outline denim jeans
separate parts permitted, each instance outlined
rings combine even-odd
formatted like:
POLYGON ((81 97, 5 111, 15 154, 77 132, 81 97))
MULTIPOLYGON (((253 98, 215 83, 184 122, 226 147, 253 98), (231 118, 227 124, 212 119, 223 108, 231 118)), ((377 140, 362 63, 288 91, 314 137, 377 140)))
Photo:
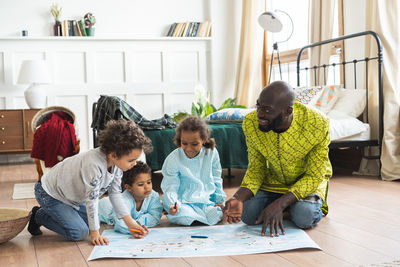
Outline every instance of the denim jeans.
MULTIPOLYGON (((317 197, 319 199, 316 201, 314 200, 302 199, 298 201, 290 206, 290 211, 291 219, 299 228, 306 229, 314 227, 322 218, 322 212, 321 208, 323 203, 321 199, 316 195, 312 195, 317 197)), ((259 216, 263 209, 273 202, 275 200, 282 196, 282 194, 259 190, 254 197, 244 202, 242 217, 243 222, 249 225, 254 225, 259 216)))
POLYGON ((45 227, 59 234, 72 241, 79 241, 85 239, 89 234, 88 222, 85 204, 81 204, 78 210, 50 196, 42 187, 41 183, 39 182, 35 184, 35 196, 41 208, 36 212, 35 219, 36 223, 45 227))

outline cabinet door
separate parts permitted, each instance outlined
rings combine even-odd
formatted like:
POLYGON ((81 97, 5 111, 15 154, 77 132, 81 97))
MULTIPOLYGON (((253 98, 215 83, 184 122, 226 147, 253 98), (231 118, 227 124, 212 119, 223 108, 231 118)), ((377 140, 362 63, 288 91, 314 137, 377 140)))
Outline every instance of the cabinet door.
POLYGON ((34 116, 40 109, 30 109, 28 110, 23 110, 24 124, 24 149, 29 151, 32 149, 33 143, 33 138, 34 134, 32 131, 31 122, 32 124, 32 119, 34 116))
POLYGON ((22 123, 23 119, 21 110, 0 110, 0 152, 22 151, 24 150, 23 141, 23 130, 22 123))

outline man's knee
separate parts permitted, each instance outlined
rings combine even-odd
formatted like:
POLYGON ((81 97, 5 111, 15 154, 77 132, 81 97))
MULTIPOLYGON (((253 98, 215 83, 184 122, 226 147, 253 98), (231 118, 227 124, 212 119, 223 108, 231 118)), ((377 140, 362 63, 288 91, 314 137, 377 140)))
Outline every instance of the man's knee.
MULTIPOLYGON (((242 215, 241 218, 244 223, 248 225, 255 225, 255 223, 259 216, 259 210, 251 207, 253 205, 246 205, 246 201, 244 204, 242 215)), ((248 204, 250 204, 249 202, 248 204)))
POLYGON ((297 202, 291 206, 290 211, 291 215, 291 219, 299 228, 304 229, 312 228, 313 227, 321 220, 322 216, 321 204, 317 202, 303 201, 299 201, 297 202))

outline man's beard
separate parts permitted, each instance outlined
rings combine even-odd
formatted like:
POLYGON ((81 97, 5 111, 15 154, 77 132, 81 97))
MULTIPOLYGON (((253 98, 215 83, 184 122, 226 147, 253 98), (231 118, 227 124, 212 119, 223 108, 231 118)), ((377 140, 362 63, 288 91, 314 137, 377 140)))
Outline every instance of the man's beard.
POLYGON ((277 127, 281 126, 283 123, 283 116, 281 112, 275 119, 273 119, 271 123, 265 126, 266 125, 260 125, 259 123, 259 130, 263 132, 268 132, 272 130, 277 133, 284 132, 281 130, 277 129, 277 127))

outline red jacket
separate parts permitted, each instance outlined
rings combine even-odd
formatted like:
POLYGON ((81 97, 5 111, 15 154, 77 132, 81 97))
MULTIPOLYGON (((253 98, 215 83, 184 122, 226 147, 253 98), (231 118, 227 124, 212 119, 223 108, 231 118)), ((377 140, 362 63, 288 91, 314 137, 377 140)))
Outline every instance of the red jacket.
POLYGON ((50 119, 41 124, 39 128, 34 132, 33 147, 31 153, 31 158, 37 158, 44 161, 46 167, 52 167, 58 163, 57 156, 59 155, 63 157, 63 159, 71 156, 75 154, 76 140, 75 130, 70 117, 64 112, 59 111, 52 113, 50 119))

